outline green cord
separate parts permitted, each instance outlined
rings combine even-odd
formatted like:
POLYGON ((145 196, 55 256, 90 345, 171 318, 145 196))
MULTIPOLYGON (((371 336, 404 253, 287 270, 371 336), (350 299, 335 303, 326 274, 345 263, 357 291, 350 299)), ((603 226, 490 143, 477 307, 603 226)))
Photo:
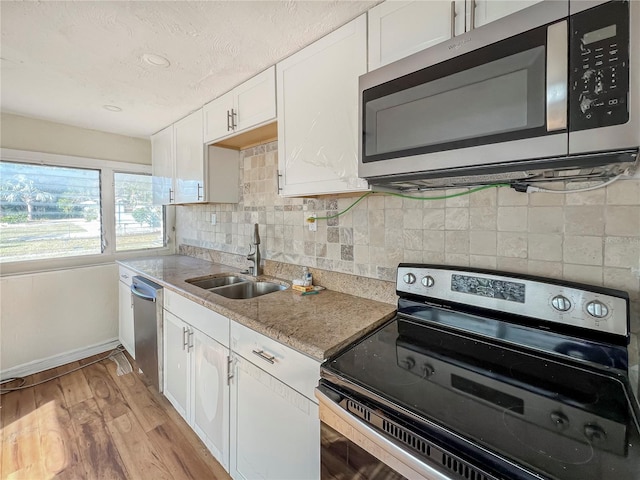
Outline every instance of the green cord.
POLYGON ((352 204, 344 210, 333 215, 321 217, 310 217, 307 221, 312 223, 318 220, 326 220, 338 217, 346 213, 366 197, 374 193, 383 193, 384 195, 388 195, 415 200, 421 200, 425 201, 430 200, 441 200, 471 194, 488 188, 509 187, 510 184, 492 184, 470 189, 470 190, 448 195, 433 197, 416 197, 399 193, 385 192, 375 192, 371 191, 366 193, 359 198, 352 204))
POLYGON ((334 215, 322 217, 317 217, 313 220, 315 221, 320 220, 325 220, 335 218, 345 213, 355 206, 357 204, 366 197, 374 193, 375 192, 369 191, 356 200, 356 201, 344 210, 334 215))

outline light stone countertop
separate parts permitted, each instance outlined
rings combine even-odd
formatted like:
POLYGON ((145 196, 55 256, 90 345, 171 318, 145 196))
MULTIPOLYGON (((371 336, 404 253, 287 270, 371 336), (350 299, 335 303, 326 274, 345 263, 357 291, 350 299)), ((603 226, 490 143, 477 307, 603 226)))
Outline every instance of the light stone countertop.
MULTIPOLYGON (((185 282, 188 279, 226 273, 238 273, 240 269, 183 255, 149 257, 120 261, 118 263, 214 311, 320 361, 324 360, 348 344, 366 334, 395 315, 396 306, 324 289, 317 295, 302 296, 291 288, 251 299, 239 300, 229 299, 185 282)), ((265 277, 266 280, 291 284, 291 280, 265 277)))

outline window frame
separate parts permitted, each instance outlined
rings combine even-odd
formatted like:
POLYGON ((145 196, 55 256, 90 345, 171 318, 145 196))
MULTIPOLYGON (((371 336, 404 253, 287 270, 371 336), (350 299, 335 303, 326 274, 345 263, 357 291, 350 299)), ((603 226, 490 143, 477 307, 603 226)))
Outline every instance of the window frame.
POLYGON ((175 252, 175 207, 165 205, 164 212, 165 247, 160 247, 116 252, 115 186, 115 173, 152 174, 151 165, 139 164, 92 158, 0 148, 0 161, 59 167, 92 169, 100 171, 100 189, 103 253, 44 259, 22 260, 0 263, 0 276, 82 267, 113 263, 117 260, 121 260, 143 256, 169 255, 175 252))

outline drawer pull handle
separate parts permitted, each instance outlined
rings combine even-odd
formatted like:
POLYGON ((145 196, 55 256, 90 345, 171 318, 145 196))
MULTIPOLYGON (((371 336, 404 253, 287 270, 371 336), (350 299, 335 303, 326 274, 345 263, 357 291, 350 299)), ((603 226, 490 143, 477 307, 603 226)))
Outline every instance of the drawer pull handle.
POLYGON ((252 350, 252 353, 266 361, 272 364, 275 364, 275 357, 265 353, 263 350, 252 350))

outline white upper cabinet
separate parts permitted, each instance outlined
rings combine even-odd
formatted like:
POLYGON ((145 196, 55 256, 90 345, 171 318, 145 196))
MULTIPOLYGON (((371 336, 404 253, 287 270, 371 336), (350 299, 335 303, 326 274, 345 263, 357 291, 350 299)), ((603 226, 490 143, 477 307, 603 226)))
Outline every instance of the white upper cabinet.
POLYGON ((479 0, 473 1, 469 0, 469 7, 470 10, 469 19, 471 19, 473 14, 474 23, 469 27, 479 27, 521 10, 542 1, 543 0, 479 0))
POLYGON ((441 42, 449 39, 456 34, 464 32, 465 24, 465 4, 464 0, 453 1, 387 1, 375 7, 368 11, 368 38, 369 56, 368 60, 369 70, 373 70, 441 42))
POLYGON ((275 119, 276 117, 276 92, 275 65, 267 70, 238 86, 232 91, 234 94, 234 112, 236 115, 236 121, 234 125, 234 133, 241 132, 275 119))
POLYGON ((152 154, 152 179, 153 201, 154 205, 162 205, 174 203, 175 199, 174 176, 175 156, 174 130, 172 125, 151 136, 152 154))
POLYGON ((204 155, 202 109, 201 109, 174 123, 175 151, 176 192, 175 197, 175 203, 190 203, 203 202, 205 198, 205 172, 204 155))
POLYGON ((491 22, 537 3, 543 0, 485 0, 425 1, 421 0, 403 1, 395 1, 387 0, 368 11, 369 70, 373 70, 463 33, 491 22))
POLYGON ((234 105, 233 98, 233 91, 231 91, 203 106, 204 130, 204 142, 208 143, 227 136, 233 133, 232 121, 234 105))
POLYGON ((362 191, 367 190, 368 186, 365 180, 358 178, 358 77, 367 71, 367 32, 366 15, 363 15, 301 50, 277 64, 278 139, 279 143, 279 193, 284 196, 295 196, 362 191))
POLYGON ((276 104, 275 65, 240 85, 224 95, 214 100, 203 107, 204 117, 204 142, 208 143, 246 131, 272 121, 276 119, 276 104))
POLYGON ((205 150, 203 135, 203 110, 200 109, 161 131, 151 137, 152 149, 153 195, 154 204, 179 204, 213 202, 222 203, 237 203, 239 194, 239 151, 210 146, 205 150))

